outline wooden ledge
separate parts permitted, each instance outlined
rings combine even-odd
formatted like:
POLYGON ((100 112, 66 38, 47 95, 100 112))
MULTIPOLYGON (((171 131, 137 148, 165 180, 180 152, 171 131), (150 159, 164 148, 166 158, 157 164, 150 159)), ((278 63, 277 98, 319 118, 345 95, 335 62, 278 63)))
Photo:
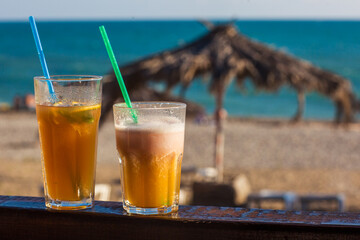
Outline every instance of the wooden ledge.
POLYGON ((312 212, 301 212, 221 207, 181 206, 178 213, 168 216, 157 216, 150 217, 130 216, 122 208, 122 204, 118 202, 103 202, 97 201, 93 209, 77 211, 49 211, 45 207, 43 198, 10 196, 0 196, 0 239, 142 239, 208 239, 329 239, 360 239, 360 213, 312 212))

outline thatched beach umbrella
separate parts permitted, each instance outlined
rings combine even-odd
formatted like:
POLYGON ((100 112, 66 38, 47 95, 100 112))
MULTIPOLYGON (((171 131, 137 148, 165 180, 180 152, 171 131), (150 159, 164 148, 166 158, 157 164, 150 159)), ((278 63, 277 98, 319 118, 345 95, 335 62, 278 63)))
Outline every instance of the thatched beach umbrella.
MULTIPOLYGON (((215 165, 218 171, 218 180, 223 181, 223 159, 224 145, 223 122, 223 101, 226 88, 232 80, 236 80, 238 85, 242 86, 246 78, 250 78, 256 88, 274 92, 284 85, 288 85, 296 90, 298 94, 298 110, 293 119, 300 120, 304 110, 304 94, 309 91, 316 91, 330 98, 334 101, 337 110, 336 115, 336 122, 347 122, 352 121, 356 105, 356 100, 349 81, 337 75, 314 66, 309 63, 268 47, 252 40, 238 33, 233 25, 221 25, 212 28, 207 34, 184 46, 168 51, 164 51, 121 67, 123 76, 130 95, 142 89, 148 89, 148 83, 152 81, 157 82, 162 81, 167 85, 164 97, 170 96, 171 89, 178 84, 182 85, 182 95, 195 78, 211 74, 209 89, 215 95, 216 101, 215 117, 216 121, 215 156, 215 165)), ((105 78, 103 89, 102 115, 105 116, 111 109, 113 103, 121 97, 114 74, 112 73, 105 78)))

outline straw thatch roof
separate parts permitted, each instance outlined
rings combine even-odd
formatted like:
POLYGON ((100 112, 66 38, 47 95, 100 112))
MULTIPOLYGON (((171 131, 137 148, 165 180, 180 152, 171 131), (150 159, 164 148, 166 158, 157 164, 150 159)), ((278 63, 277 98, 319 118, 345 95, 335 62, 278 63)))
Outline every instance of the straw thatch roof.
MULTIPOLYGON (((242 35, 231 25, 222 25, 213 28, 208 34, 184 46, 168 51, 164 51, 121 67, 123 76, 130 95, 141 89, 148 89, 148 83, 152 81, 156 82, 163 81, 167 87, 166 96, 170 96, 171 89, 177 84, 181 84, 183 89, 182 96, 195 78, 211 74, 210 89, 217 99, 217 108, 220 109, 226 88, 231 81, 235 80, 239 86, 243 86, 244 80, 249 77, 256 89, 275 91, 286 84, 295 89, 299 96, 299 105, 297 113, 293 118, 297 120, 301 118, 304 106, 304 93, 311 91, 315 91, 332 99, 337 109, 336 121, 348 122, 353 120, 354 112, 357 105, 355 97, 351 89, 351 85, 349 81, 337 75, 314 66, 309 63, 254 41, 242 35)), ((115 76, 112 72, 105 80, 104 87, 103 116, 111 110, 111 106, 121 95, 116 82, 115 76)))

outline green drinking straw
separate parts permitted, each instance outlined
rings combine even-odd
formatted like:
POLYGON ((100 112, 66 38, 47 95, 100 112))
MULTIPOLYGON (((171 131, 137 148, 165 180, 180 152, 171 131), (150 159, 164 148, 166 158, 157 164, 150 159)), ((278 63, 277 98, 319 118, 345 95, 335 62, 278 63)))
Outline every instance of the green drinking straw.
MULTIPOLYGON (((99 28, 105 45, 107 51, 113 68, 124 99, 126 104, 128 108, 132 108, 132 105, 125 85, 116 59, 113 51, 108 37, 104 26, 100 26, 99 28)), ((136 112, 131 109, 131 114, 135 123, 139 122, 138 121, 136 112)))

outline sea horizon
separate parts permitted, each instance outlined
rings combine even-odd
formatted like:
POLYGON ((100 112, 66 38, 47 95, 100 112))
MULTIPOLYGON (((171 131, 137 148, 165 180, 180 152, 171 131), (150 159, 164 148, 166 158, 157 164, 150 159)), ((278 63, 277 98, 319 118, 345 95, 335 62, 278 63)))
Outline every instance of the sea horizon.
MULTIPOLYGON (((94 19, 92 21, 75 19, 70 20, 49 20, 43 21, 39 19, 38 27, 49 68, 51 74, 87 74, 104 75, 112 69, 97 26, 105 25, 119 63, 123 65, 161 51, 178 47, 190 42, 206 33, 207 29, 196 20, 186 19, 177 20, 155 19, 146 20, 142 19, 102 20, 94 19)), ((353 20, 345 19, 337 20, 315 19, 303 19, 299 20, 291 19, 264 20, 260 19, 236 19, 235 24, 241 33, 254 40, 276 49, 287 53, 310 62, 316 66, 329 70, 351 81, 355 93, 359 97, 360 83, 360 69, 357 64, 360 60, 360 34, 353 30, 360 28, 360 19, 353 20)), ((7 33, 0 37, 0 95, 0 102, 11 103, 14 96, 33 93, 33 76, 42 74, 29 24, 25 21, 0 22, 0 31, 7 33)), ((250 117, 281 117, 290 118, 296 111, 297 103, 295 91, 287 86, 283 87, 276 93, 270 93, 258 91, 248 84, 248 91, 244 93, 231 84, 227 92, 225 102, 225 107, 230 115, 250 117)), ((305 118, 318 119, 332 119, 334 115, 334 107, 330 99, 316 93, 308 93, 305 114, 305 118)), ((209 114, 213 112, 215 104, 214 99, 207 91, 208 85, 202 81, 195 81, 186 94, 187 98, 204 106, 209 114)), ((230 22, 231 19, 209 19, 214 23, 230 22)), ((153 84, 156 88, 161 89, 161 85, 153 84)), ((174 90, 176 96, 179 89, 174 90)))

